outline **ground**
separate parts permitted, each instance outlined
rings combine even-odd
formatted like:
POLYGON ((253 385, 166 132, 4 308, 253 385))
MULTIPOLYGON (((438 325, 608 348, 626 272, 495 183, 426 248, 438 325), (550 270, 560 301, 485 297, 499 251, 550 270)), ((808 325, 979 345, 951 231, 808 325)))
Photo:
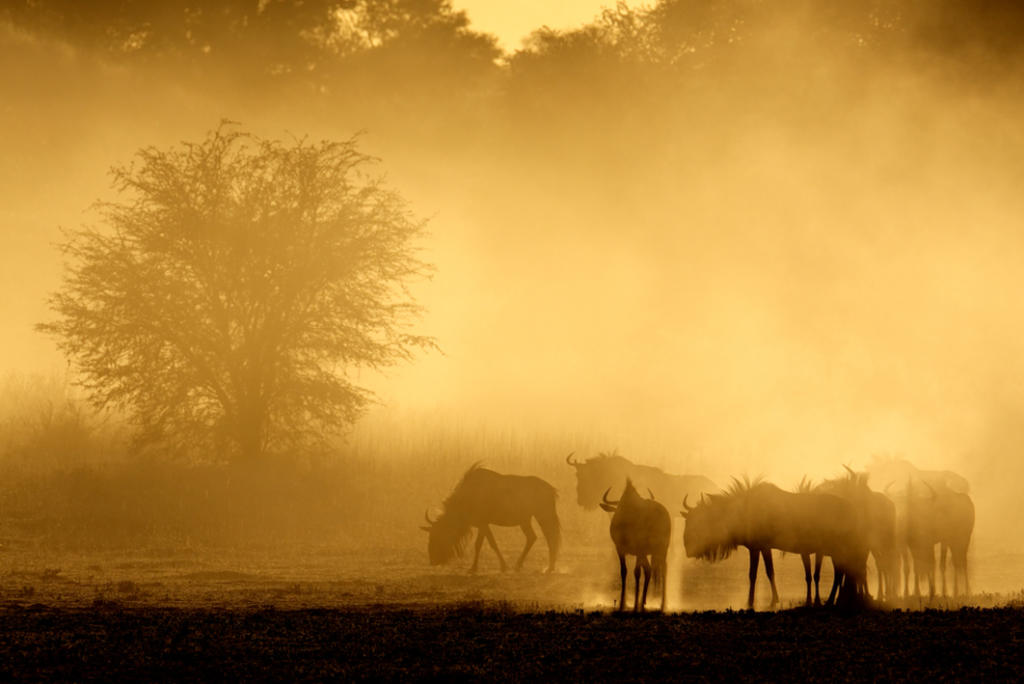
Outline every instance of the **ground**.
MULTIPOLYGON (((680 678, 715 679, 1019 678, 1024 672, 1024 613, 1020 593, 980 591, 969 600, 912 601, 853 613, 801 608, 802 574, 798 558, 778 558, 782 610, 768 611, 766 586, 758 586, 758 613, 740 610, 746 591, 745 557, 741 553, 719 565, 677 560, 669 614, 619 615, 614 610, 618 592, 617 564, 607 548, 567 548, 554 575, 542 574, 547 550, 538 544, 522 573, 500 573, 486 549, 477 575, 466 573, 467 563, 432 569, 421 548, 161 549, 104 552, 8 550, 0 594, 0 680, 185 680, 204 679, 343 680, 472 679, 555 680, 680 678)), ((508 536, 500 542, 513 548, 519 543, 508 536)))
POLYGON ((571 681, 661 679, 881 680, 885 679, 1017 680, 1024 669, 1021 648, 1024 626, 1018 609, 906 612, 871 612, 849 615, 799 609, 761 613, 744 612, 623 615, 607 612, 531 611, 483 603, 457 604, 443 607, 375 605, 313 609, 141 607, 108 602, 87 608, 8 607, 0 611, 3 657, 0 674, 4 680, 97 679, 110 681, 279 680, 476 680, 571 681))

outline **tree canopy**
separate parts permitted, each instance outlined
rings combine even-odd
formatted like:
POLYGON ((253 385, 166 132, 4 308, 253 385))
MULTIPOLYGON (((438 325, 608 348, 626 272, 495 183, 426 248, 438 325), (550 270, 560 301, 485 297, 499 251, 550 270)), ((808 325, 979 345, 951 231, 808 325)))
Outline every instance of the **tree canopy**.
POLYGON ((57 320, 40 325, 80 367, 83 386, 97 406, 119 406, 135 420, 139 445, 159 445, 229 460, 254 460, 266 453, 316 445, 354 421, 373 396, 350 380, 349 371, 359 367, 381 368, 410 358, 416 349, 432 347, 433 339, 409 332, 419 310, 407 286, 430 272, 417 249, 425 224, 410 215, 402 198, 369 172, 373 160, 358 151, 356 141, 310 143, 304 139, 286 143, 258 138, 225 123, 201 141, 167 149, 146 148, 138 152, 135 163, 112 171, 121 200, 99 204, 104 226, 71 232, 62 248, 67 260, 64 286, 50 298, 57 320))
POLYGON ((124 60, 168 63, 175 66, 192 64, 208 71, 211 67, 280 81, 313 80, 318 86, 337 79, 351 57, 376 52, 391 56, 408 55, 404 62, 410 65, 430 54, 448 55, 448 63, 489 64, 500 54, 493 37, 473 31, 464 12, 454 10, 449 0, 231 0, 224 2, 179 2, 175 0, 140 0, 81 2, 73 0, 17 0, 0 9, 0 18, 34 33, 58 38, 97 54, 124 60))

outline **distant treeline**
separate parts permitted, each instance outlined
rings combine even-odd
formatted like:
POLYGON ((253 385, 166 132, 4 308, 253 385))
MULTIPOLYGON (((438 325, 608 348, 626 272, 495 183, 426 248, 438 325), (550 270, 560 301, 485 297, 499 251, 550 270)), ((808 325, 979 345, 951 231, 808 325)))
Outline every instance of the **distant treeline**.
MULTIPOLYGON (((592 198, 596 186, 578 187, 579 176, 601 180, 595 191, 604 194, 624 177, 655 184, 674 175, 688 177, 749 152, 750 137, 766 129, 799 133, 803 152, 846 141, 856 154, 868 134, 884 150, 928 134, 931 117, 952 116, 956 131, 981 136, 1018 112, 1004 111, 993 121, 946 109, 951 102, 997 93, 999 108, 1015 102, 1024 47, 1024 6, 1015 2, 868 0, 838 3, 807 0, 662 0, 647 8, 609 7, 585 25, 563 31, 540 27, 514 52, 504 53, 494 37, 480 32, 446 0, 338 0, 204 3, 39 1, 7 3, 0 16, 9 29, 0 41, 1 57, 24 68, 10 75, 8 125, 39 135, 27 122, 36 121, 57 144, 63 132, 129 116, 137 127, 165 118, 168 106, 187 119, 213 109, 215 117, 279 122, 294 133, 369 131, 390 166, 415 158, 417 176, 435 177, 434 196, 455 190, 492 199, 497 186, 526 194, 523 182, 561 186, 558 191, 592 198), (68 107, 73 101, 79 123, 48 124, 51 115, 68 107), (877 107, 887 108, 889 137, 876 130, 877 107), (486 187, 476 184, 498 172, 501 178, 486 187)), ((615 196, 631 217, 630 196, 615 196)), ((39 148, 22 153, 31 168, 39 148)))
POLYGON ((786 45, 815 42, 833 52, 852 49, 870 52, 913 49, 963 61, 996 60, 1021 52, 1019 36, 1024 25, 1024 8, 1011 0, 992 0, 981 3, 968 0, 853 0, 839 4, 815 0, 660 0, 648 6, 634 8, 612 2, 589 24, 559 32, 540 26, 514 54, 503 54, 494 37, 477 30, 463 11, 455 10, 449 0, 236 0, 211 4, 168 0, 82 3, 74 0, 19 0, 5 4, 0 16, 25 31, 66 41, 74 46, 127 61, 215 67, 281 81, 303 81, 325 86, 356 68, 432 71, 443 64, 466 75, 477 66, 505 58, 514 72, 537 61, 555 69, 600 57, 602 66, 627 62, 658 64, 681 71, 705 67, 766 48, 778 53, 783 45, 764 39, 786 30, 786 45))
MULTIPOLYGON (((68 393, 68 387, 59 379, 9 376, 0 386, 0 548, 146 548, 194 546, 257 547, 292 544, 348 548, 370 546, 417 547, 426 540, 419 528, 425 508, 438 506, 467 467, 478 460, 508 472, 533 472, 561 486, 561 509, 572 520, 576 511, 573 472, 559 455, 570 448, 569 436, 525 434, 425 417, 383 416, 367 421, 344 443, 317 458, 292 454, 253 465, 190 462, 169 453, 132 453, 125 428, 118 418, 98 414, 68 393)), ((589 440, 574 436, 571 443, 592 445, 589 440)))
POLYGON ((448 115, 515 104, 545 115, 552 106, 590 111, 599 102, 606 115, 628 108, 643 109, 662 100, 635 99, 645 93, 654 98, 668 89, 689 89, 688 96, 708 95, 699 88, 740 77, 752 87, 779 88, 781 76, 795 92, 843 77, 834 70, 844 65, 858 72, 925 69, 977 83, 1020 66, 1024 6, 1010 0, 979 3, 966 0, 855 0, 839 3, 816 0, 661 0, 648 7, 610 6, 584 26, 560 31, 540 26, 516 51, 504 53, 493 36, 480 32, 447 0, 241 0, 211 4, 143 0, 81 3, 74 0, 23 0, 6 4, 0 17, 21 33, 66 44, 84 54, 143 69, 157 69, 175 79, 219 94, 234 88, 268 100, 284 94, 325 105, 370 106, 377 113, 400 114, 411 107, 422 118, 424 105, 441 106, 448 115))

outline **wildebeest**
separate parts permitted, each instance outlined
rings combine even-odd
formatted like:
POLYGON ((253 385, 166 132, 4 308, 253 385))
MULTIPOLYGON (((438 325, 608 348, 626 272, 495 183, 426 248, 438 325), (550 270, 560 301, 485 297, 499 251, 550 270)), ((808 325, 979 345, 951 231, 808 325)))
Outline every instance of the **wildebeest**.
POLYGON ((735 481, 726 493, 704 497, 696 506, 689 506, 684 498, 682 515, 686 520, 684 531, 684 545, 688 556, 716 561, 725 558, 739 545, 749 548, 750 556, 748 607, 753 607, 758 558, 764 556, 773 594, 772 605, 778 602, 770 553, 774 549, 803 555, 817 553, 831 556, 840 581, 839 598, 841 603, 851 605, 860 597, 866 568, 867 542, 852 505, 847 501, 834 495, 814 492, 787 492, 769 483, 735 481))
POLYGON ((665 609, 667 594, 666 590, 667 554, 671 536, 671 520, 666 508, 652 498, 646 500, 636 490, 628 478, 622 496, 618 501, 609 501, 607 496, 611 488, 605 491, 600 505, 602 509, 613 513, 610 525, 610 533, 619 559, 621 587, 619 605, 619 610, 624 610, 627 572, 626 555, 635 555, 634 576, 635 580, 634 611, 644 610, 648 588, 652 575, 656 585, 660 583, 662 592, 661 610, 665 609), (640 596, 640 579, 642 569, 644 577, 643 592, 640 596))
POLYGON ((903 596, 910 596, 911 559, 913 561, 914 593, 920 597, 920 583, 927 578, 930 583, 929 594, 934 597, 934 545, 942 543, 940 536, 952 542, 940 547, 944 595, 945 591, 945 556, 948 551, 953 553, 955 586, 959 575, 966 583, 966 553, 974 522, 974 507, 968 495, 969 483, 962 475, 948 470, 920 470, 905 459, 876 459, 867 469, 872 481, 878 486, 884 487, 885 494, 894 502, 896 509, 896 543, 903 566, 902 582, 903 596))
POLYGON ((894 485, 899 488, 909 481, 915 484, 920 483, 936 488, 945 488, 953 492, 969 494, 970 489, 968 480, 958 473, 948 470, 921 470, 905 459, 875 457, 872 462, 866 469, 872 484, 879 490, 883 490, 894 485))
POLYGON ((536 538, 530 519, 536 518, 548 545, 549 561, 547 572, 554 571, 561 538, 560 525, 556 510, 556 492, 554 487, 539 477, 500 474, 473 464, 443 504, 443 513, 435 520, 426 519, 429 525, 421 528, 429 532, 428 552, 431 565, 445 564, 462 553, 474 526, 478 531, 473 562, 470 572, 476 572, 481 547, 485 538, 497 555, 502 572, 508 568, 498 548, 489 526, 520 526, 526 537, 526 544, 516 564, 516 570, 520 569, 536 538))
MULTIPOLYGON (((867 473, 858 473, 845 466, 848 475, 826 480, 812 490, 818 492, 836 495, 850 502, 853 506, 870 552, 874 558, 878 574, 878 598, 894 598, 899 557, 896 541, 896 509, 894 504, 885 494, 869 489, 867 473)), ((822 560, 820 554, 815 561, 815 588, 817 601, 817 586, 822 560)), ((805 558, 805 575, 808 562, 805 558)), ((808 586, 808 601, 810 595, 808 586)))
POLYGON ((935 544, 940 545, 940 563, 942 583, 942 595, 946 596, 946 555, 951 552, 953 568, 953 596, 959 595, 959 579, 963 580, 964 592, 970 594, 967 572, 967 552, 975 521, 975 511, 973 503, 967 494, 955 491, 943 486, 935 487, 908 482, 905 494, 907 511, 907 541, 914 563, 914 594, 921 596, 920 582, 927 577, 930 599, 935 596, 935 544))
POLYGON ((635 464, 616 453, 602 454, 584 461, 575 460, 572 453, 566 457, 566 462, 576 470, 577 482, 577 503, 585 509, 594 509, 600 504, 602 493, 610 487, 616 487, 627 478, 631 480, 636 488, 641 491, 651 490, 659 501, 680 501, 687 495, 699 497, 702 492, 710 493, 719 491, 718 487, 706 477, 695 475, 672 475, 654 467, 635 464))

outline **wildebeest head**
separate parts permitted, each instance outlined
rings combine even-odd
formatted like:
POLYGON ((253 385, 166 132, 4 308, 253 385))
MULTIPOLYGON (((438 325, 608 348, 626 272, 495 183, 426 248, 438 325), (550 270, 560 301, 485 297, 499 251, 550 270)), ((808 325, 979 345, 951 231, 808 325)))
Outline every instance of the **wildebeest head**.
POLYGON ((435 520, 431 520, 428 513, 424 513, 428 525, 420 527, 428 533, 428 555, 431 565, 444 565, 456 557, 461 557, 470 534, 470 526, 459 520, 445 511, 435 520))
POLYGON ((596 457, 582 462, 574 459, 571 452, 566 458, 566 462, 576 470, 577 482, 577 503, 585 509, 594 509, 600 505, 602 494, 608 487, 622 482, 627 476, 630 463, 627 460, 613 452, 612 454, 600 454, 596 457))
POLYGON ((712 560, 720 560, 730 555, 737 545, 730 531, 729 517, 731 513, 729 502, 723 497, 715 495, 706 495, 694 506, 689 505, 688 498, 684 497, 682 515, 685 520, 684 535, 684 546, 688 557, 712 560))

